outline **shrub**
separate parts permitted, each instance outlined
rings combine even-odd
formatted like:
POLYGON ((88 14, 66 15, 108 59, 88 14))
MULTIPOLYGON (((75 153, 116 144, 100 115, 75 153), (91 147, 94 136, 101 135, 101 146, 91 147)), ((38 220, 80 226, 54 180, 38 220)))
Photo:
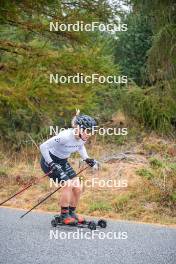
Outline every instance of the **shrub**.
POLYGON ((102 201, 95 201, 94 203, 90 205, 89 210, 89 212, 100 211, 109 211, 111 209, 110 205, 102 201))
POLYGON ((125 195, 122 195, 116 198, 115 201, 113 201, 112 205, 116 212, 119 212, 124 210, 130 198, 130 197, 129 193, 128 195, 123 194, 125 195))
POLYGON ((144 168, 137 170, 137 174, 149 180, 154 177, 153 173, 151 171, 144 168))
POLYGON ((149 162, 150 160, 150 165, 154 168, 159 168, 163 167, 163 163, 159 160, 153 157, 151 158, 150 158, 149 162))

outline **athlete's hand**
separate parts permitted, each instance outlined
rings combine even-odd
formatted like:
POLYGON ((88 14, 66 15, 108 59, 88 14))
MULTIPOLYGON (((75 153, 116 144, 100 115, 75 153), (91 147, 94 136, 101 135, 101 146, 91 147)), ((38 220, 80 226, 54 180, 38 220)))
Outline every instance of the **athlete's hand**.
POLYGON ((94 167, 96 165, 97 161, 94 159, 87 158, 86 160, 85 158, 85 162, 91 167, 94 167))

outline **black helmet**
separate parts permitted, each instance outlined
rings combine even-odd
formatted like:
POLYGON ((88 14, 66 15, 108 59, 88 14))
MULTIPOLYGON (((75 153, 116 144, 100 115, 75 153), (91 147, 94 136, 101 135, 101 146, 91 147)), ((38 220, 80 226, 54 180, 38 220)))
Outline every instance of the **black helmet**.
POLYGON ((92 129, 95 125, 96 127, 96 121, 91 117, 87 115, 80 115, 76 117, 75 124, 80 126, 81 128, 86 129, 92 129))

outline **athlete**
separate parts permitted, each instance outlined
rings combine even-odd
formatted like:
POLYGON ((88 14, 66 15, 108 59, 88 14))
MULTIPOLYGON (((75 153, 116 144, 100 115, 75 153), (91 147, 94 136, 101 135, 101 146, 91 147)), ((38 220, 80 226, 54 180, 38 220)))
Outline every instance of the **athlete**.
POLYGON ((52 172, 48 175, 56 182, 65 182, 61 190, 61 197, 60 201, 61 211, 61 218, 63 223, 70 225, 74 224, 78 222, 80 223, 84 221, 84 218, 76 214, 76 208, 78 204, 80 198, 81 192, 81 186, 79 178, 74 170, 68 162, 67 158, 68 159, 73 152, 78 152, 87 164, 92 167, 96 167, 97 162, 95 159, 91 159, 88 155, 86 149, 84 145, 90 136, 92 130, 96 125, 96 121, 91 117, 87 115, 79 115, 79 109, 72 121, 72 128, 70 128, 60 132, 59 134, 51 138, 40 145, 40 150, 42 155, 41 162, 41 167, 45 174, 46 173, 52 172))

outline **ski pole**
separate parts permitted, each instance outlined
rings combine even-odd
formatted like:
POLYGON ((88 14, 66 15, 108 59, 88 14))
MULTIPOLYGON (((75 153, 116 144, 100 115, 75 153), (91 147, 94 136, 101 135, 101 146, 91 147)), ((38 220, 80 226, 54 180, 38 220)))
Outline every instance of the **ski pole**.
MULTIPOLYGON (((20 217, 21 218, 22 218, 38 206, 45 201, 51 196, 59 190, 59 189, 63 187, 64 186, 59 186, 58 188, 48 195, 38 203, 35 205, 29 210, 20 217)), ((90 166, 88 166, 78 172, 75 176, 75 177, 88 168, 90 166)))
POLYGON ((16 193, 2 202, 1 201, 0 206, 2 205, 13 198, 19 194, 23 192, 29 188, 33 185, 40 182, 43 178, 47 177, 51 172, 50 170, 50 172, 46 174, 42 177, 39 179, 34 181, 26 186, 21 190, 16 193))

